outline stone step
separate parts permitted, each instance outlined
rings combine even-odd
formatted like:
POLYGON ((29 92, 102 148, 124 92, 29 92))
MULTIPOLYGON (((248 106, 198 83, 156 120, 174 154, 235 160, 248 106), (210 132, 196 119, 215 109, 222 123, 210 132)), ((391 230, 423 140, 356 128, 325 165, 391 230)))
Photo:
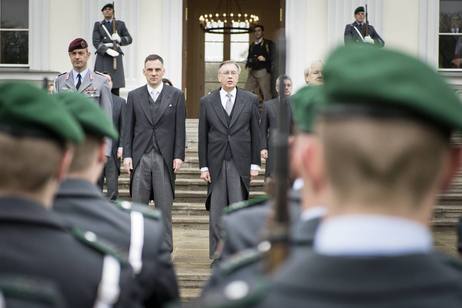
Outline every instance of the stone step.
POLYGON ((203 288, 194 288, 186 287, 188 288, 180 289, 180 291, 181 301, 185 303, 187 302, 191 302, 192 300, 196 299, 200 296, 202 289, 203 288))
POLYGON ((173 217, 178 216, 203 216, 208 215, 208 212, 206 211, 204 203, 186 203, 174 202, 173 205, 172 213, 173 217))
POLYGON ((208 212, 204 210, 206 212, 205 215, 196 215, 192 216, 188 215, 173 215, 172 217, 172 221, 175 227, 178 227, 183 228, 189 230, 208 230, 209 226, 209 221, 208 212))
MULTIPOLYGON (((186 168, 181 168, 179 172, 176 174, 176 178, 179 179, 200 179, 200 169, 198 168, 188 168, 184 167, 186 168)), ((127 173, 123 172, 122 171, 119 177, 119 183, 123 180, 128 181, 129 177, 127 173)), ((257 180, 264 180, 264 176, 265 170, 263 167, 256 179, 257 180)))

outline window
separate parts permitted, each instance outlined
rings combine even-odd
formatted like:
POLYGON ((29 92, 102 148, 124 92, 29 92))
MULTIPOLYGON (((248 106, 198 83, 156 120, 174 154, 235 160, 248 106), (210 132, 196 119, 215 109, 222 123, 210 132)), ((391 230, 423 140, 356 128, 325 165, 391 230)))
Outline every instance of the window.
POLYGON ((27 66, 29 62, 29 10, 29 0, 0 0, 0 66, 27 66))
POLYGON ((440 0, 440 7, 439 30, 439 56, 438 63, 439 69, 445 71, 458 70, 462 70, 462 1, 458 0, 440 0))
POLYGON ((241 73, 239 77, 239 81, 237 86, 243 88, 247 79, 248 72, 245 68, 247 57, 249 42, 249 33, 241 34, 217 34, 205 33, 205 48, 204 52, 205 62, 205 74, 204 95, 205 95, 221 86, 217 79, 218 68, 221 62, 229 59, 238 62, 241 67, 241 73))

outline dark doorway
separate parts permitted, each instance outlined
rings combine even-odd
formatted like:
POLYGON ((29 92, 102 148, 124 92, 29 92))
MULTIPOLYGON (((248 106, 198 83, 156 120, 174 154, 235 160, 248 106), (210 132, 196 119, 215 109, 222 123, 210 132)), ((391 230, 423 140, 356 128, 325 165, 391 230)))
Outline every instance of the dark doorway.
MULTIPOLYGON (((218 88, 219 84, 217 80, 217 69, 220 62, 230 59, 241 63, 242 71, 238 86, 243 87, 247 78, 247 72, 244 68, 249 43, 253 39, 251 34, 237 34, 229 35, 204 33, 200 27, 198 19, 201 14, 214 12, 217 8, 217 0, 185 0, 184 5, 183 44, 184 48, 183 55, 183 83, 187 101, 187 118, 197 118, 199 113, 199 99, 210 91, 218 88)), ((258 15, 265 28, 265 38, 275 41, 278 31, 284 26, 285 0, 244 0, 238 2, 242 11, 258 15)))

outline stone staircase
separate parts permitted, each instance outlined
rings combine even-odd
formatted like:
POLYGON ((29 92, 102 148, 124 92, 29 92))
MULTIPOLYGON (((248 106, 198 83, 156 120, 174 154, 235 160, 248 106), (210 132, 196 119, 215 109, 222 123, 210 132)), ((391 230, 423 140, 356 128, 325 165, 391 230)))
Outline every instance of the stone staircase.
MULTIPOLYGON (((173 207, 173 222, 174 246, 173 259, 176 267, 182 298, 186 301, 196 297, 210 274, 210 262, 208 258, 208 213, 204 208, 207 186, 199 177, 200 173, 199 168, 197 150, 197 119, 188 119, 186 123, 187 131, 187 146, 185 163, 176 178, 176 197, 173 207)), ((441 246, 451 247, 451 243, 447 243, 447 233, 451 232, 458 219, 462 214, 462 172, 451 186, 447 193, 440 196, 439 204, 435 210, 432 223, 436 234, 443 234, 445 239, 441 246)), ((119 180, 119 190, 121 199, 128 199, 128 186, 129 180, 127 174, 122 174, 119 180)), ((264 179, 261 174, 251 185, 251 197, 263 194, 264 179)), ((450 235, 451 242, 454 236, 450 235)))

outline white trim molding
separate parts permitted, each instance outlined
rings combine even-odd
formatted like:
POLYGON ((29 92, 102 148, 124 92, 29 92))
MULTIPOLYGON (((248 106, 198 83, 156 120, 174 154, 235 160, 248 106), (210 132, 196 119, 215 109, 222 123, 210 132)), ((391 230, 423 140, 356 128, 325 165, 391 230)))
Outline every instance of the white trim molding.
POLYGON ((435 68, 439 67, 438 66, 438 47, 439 35, 438 37, 439 29, 439 0, 420 0, 419 13, 419 56, 424 60, 435 68))
POLYGON ((354 20, 354 11, 356 7, 363 6, 367 4, 368 8, 368 13, 369 23, 374 26, 378 33, 383 33, 382 29, 383 27, 383 0, 328 0, 328 23, 327 27, 328 31, 328 47, 334 47, 343 44, 344 40, 344 30, 346 24, 351 24, 354 20))
POLYGON ((29 1, 29 53, 29 68, 32 70, 48 70, 49 68, 49 0, 42 0, 38 1, 29 1))

